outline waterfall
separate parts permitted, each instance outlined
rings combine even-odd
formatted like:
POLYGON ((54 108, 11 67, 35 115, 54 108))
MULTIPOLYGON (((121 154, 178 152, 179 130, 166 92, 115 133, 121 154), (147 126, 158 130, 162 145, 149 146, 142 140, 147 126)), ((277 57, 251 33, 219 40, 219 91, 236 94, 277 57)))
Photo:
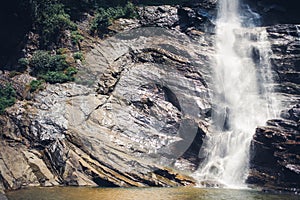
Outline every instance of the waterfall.
POLYGON ((213 64, 214 72, 214 81, 213 112, 212 117, 214 125, 214 132, 208 135, 201 154, 205 159, 200 166, 195 175, 199 181, 199 185, 215 187, 243 187, 248 171, 249 151, 250 143, 257 126, 262 125, 270 118, 275 117, 276 111, 276 106, 275 102, 276 98, 273 94, 273 86, 271 66, 269 59, 271 55, 270 46, 267 39, 267 31, 263 28, 255 28, 252 23, 245 26, 241 20, 242 18, 239 13, 240 6, 238 0, 219 0, 219 10, 216 25, 216 36, 215 40, 216 54, 213 64))

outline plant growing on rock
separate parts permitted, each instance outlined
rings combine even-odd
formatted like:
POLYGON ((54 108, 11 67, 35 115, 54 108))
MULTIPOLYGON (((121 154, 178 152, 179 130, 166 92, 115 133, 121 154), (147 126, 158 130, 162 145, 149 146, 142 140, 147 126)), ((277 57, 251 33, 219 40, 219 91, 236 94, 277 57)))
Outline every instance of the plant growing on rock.
POLYGON ((16 93, 14 89, 11 84, 8 84, 4 85, 0 85, 0 114, 3 114, 5 109, 10 106, 14 105, 14 104, 16 100, 16 93))
POLYGON ((42 89, 42 84, 45 82, 42 80, 32 80, 29 85, 30 87, 30 92, 32 92, 42 89))
POLYGON ((78 31, 72 31, 71 34, 71 39, 74 44, 79 45, 81 41, 82 42, 84 38, 78 31))
POLYGON ((71 67, 66 61, 66 56, 64 55, 50 55, 49 52, 45 51, 36 51, 29 63, 29 64, 31 68, 31 74, 50 83, 62 83, 75 80, 74 79, 73 75, 77 73, 76 69, 71 67))
POLYGON ((75 52, 73 55, 74 60, 75 59, 79 59, 77 60, 83 61, 84 59, 83 53, 81 52, 75 52))
POLYGON ((32 74, 38 76, 38 75, 47 73, 49 71, 60 71, 65 69, 69 66, 68 65, 65 59, 67 58, 63 55, 50 55, 49 52, 40 50, 38 51, 36 51, 30 61, 29 64, 32 69, 32 74))
POLYGON ((45 48, 53 43, 58 43, 59 39, 63 36, 65 30, 76 30, 77 28, 76 24, 70 20, 70 16, 65 12, 63 4, 56 0, 34 0, 32 3, 32 7, 35 24, 39 32, 40 36, 40 41, 41 45, 45 48))
POLYGON ((97 10, 95 17, 90 26, 90 30, 92 34, 97 33, 95 32, 106 33, 108 32, 108 28, 112 23, 115 20, 119 18, 134 18, 138 17, 138 12, 137 14, 136 8, 131 2, 127 2, 127 4, 123 7, 119 6, 115 7, 102 8, 102 7, 97 10))
POLYGON ((18 61, 18 65, 19 63, 20 67, 25 68, 29 65, 29 63, 28 59, 24 58, 20 58, 18 61))
POLYGON ((64 83, 70 81, 74 81, 74 77, 73 76, 69 76, 63 72, 59 71, 50 71, 45 74, 41 75, 40 74, 40 78, 44 79, 46 82, 53 83, 64 83))

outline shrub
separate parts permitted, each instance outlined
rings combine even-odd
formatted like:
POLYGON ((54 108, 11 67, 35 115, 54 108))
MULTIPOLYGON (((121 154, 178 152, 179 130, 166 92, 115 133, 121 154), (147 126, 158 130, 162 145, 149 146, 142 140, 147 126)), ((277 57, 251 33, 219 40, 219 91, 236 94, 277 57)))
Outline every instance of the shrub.
POLYGON ((10 106, 14 105, 14 104, 16 100, 16 93, 14 89, 11 84, 8 84, 4 86, 0 85, 0 114, 3 114, 5 109, 10 106))
POLYGON ((69 66, 69 65, 66 61, 66 56, 64 55, 51 55, 46 51, 36 51, 29 63, 29 64, 32 69, 31 74, 50 83, 62 83, 74 80, 73 76, 78 72, 75 68, 69 66))
POLYGON ((68 66, 67 62, 66 61, 66 57, 63 55, 51 55, 46 51, 39 50, 34 53, 33 56, 30 61, 29 64, 32 69, 32 74, 37 76, 40 74, 44 74, 48 72, 49 71, 58 71, 66 69, 68 66))
POLYGON ((42 84, 45 82, 42 80, 32 80, 30 83, 30 92, 32 92, 42 89, 42 84))
POLYGON ((64 83, 70 81, 74 81, 74 77, 73 76, 69 76, 63 72, 59 71, 50 71, 45 74, 39 76, 45 80, 45 81, 53 84, 54 83, 64 83))
POLYGON ((69 65, 66 61, 66 56, 64 55, 52 55, 50 58, 50 63, 49 70, 54 71, 60 71, 65 69, 69 67, 69 65))
POLYGON ((137 18, 139 17, 136 7, 133 3, 129 2, 128 2, 125 7, 125 17, 130 18, 137 18))
POLYGON ((75 59, 79 59, 81 61, 85 60, 84 59, 84 57, 82 53, 83 52, 75 52, 73 55, 74 60, 75 59))
POLYGON ((108 32, 107 28, 111 25, 113 20, 124 17, 127 18, 134 18, 138 17, 138 14, 134 5, 130 2, 129 2, 123 7, 119 6, 115 7, 108 7, 107 9, 101 8, 100 7, 96 13, 95 17, 91 24, 90 29, 91 33, 95 33, 97 31, 104 33, 108 32))
POLYGON ((71 39, 73 43, 78 45, 82 40, 83 42, 84 37, 77 31, 72 31, 71 34, 71 39))
POLYGON ((37 27, 40 33, 40 40, 42 47, 46 47, 52 44, 53 43, 57 43, 59 39, 63 36, 63 31, 68 29, 72 30, 76 30, 77 28, 76 24, 74 23, 70 20, 70 16, 66 13, 65 14, 64 5, 55 0, 35 0, 33 4, 34 16, 34 20, 37 27))
POLYGON ((50 54, 46 51, 36 51, 33 55, 29 63, 30 66, 32 71, 30 72, 34 75, 38 75, 40 73, 46 72, 50 67, 50 62, 51 58, 50 54))
POLYGON ((93 20, 91 24, 90 29, 91 33, 95 33, 96 31, 100 31, 104 33, 108 32, 107 31, 107 27, 112 24, 111 23, 109 19, 110 16, 109 15, 104 8, 99 8, 97 12, 94 19, 93 20))
POLYGON ((18 61, 18 64, 22 67, 26 67, 30 64, 29 63, 28 59, 24 58, 20 58, 18 61))
POLYGON ((72 67, 68 67, 65 71, 65 74, 70 77, 73 77, 78 71, 76 68, 72 67))

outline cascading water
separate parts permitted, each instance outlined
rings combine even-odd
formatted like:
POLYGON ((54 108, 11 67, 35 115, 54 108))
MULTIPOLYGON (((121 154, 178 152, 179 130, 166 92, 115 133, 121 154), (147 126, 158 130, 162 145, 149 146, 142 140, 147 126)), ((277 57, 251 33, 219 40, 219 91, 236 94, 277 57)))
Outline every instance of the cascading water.
POLYGON ((275 116, 275 111, 272 84, 272 72, 270 66, 269 59, 271 51, 267 39, 267 34, 264 28, 253 28, 253 25, 246 27, 242 25, 241 18, 239 14, 239 4, 238 0, 219 0, 219 11, 216 26, 216 57, 214 65, 214 84, 215 84, 213 101, 214 107, 213 115, 214 127, 214 132, 208 136, 201 154, 205 155, 205 159, 195 174, 202 186, 218 186, 223 185, 229 187, 242 187, 247 176, 250 142, 257 126, 262 125, 270 118, 275 116))

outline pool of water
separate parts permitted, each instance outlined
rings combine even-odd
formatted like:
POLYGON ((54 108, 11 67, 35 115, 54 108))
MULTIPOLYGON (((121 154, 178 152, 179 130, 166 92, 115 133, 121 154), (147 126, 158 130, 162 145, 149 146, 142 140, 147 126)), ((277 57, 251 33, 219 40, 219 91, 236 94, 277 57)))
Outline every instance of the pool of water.
POLYGON ((289 194, 270 194, 252 190, 242 190, 220 189, 204 189, 188 187, 176 188, 102 188, 70 187, 54 187, 50 188, 31 188, 6 193, 9 200, 296 200, 300 200, 300 196, 289 194))

